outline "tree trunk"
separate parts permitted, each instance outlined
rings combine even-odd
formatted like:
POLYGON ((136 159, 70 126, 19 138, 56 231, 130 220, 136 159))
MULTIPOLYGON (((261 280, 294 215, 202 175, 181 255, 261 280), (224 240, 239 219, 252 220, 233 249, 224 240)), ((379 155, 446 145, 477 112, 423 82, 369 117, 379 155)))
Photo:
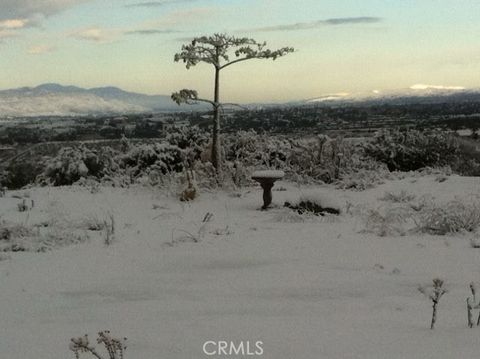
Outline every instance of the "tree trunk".
POLYGON ((217 176, 221 171, 221 152, 220 129, 220 105, 219 101, 220 79, 220 69, 215 67, 215 81, 214 104, 214 108, 212 142, 212 153, 211 155, 212 163, 217 172, 217 176))
POLYGON ((435 301, 433 303, 433 310, 432 314, 431 327, 430 327, 433 331, 437 318, 437 307, 438 303, 439 302, 435 301))

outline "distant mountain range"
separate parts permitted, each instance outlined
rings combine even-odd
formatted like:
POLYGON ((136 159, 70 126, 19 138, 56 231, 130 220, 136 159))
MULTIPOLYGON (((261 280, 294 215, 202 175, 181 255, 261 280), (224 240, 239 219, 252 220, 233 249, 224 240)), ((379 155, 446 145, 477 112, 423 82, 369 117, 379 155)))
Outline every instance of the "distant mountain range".
MULTIPOLYGON (((148 95, 130 92, 114 87, 103 87, 87 89, 74 86, 65 86, 52 83, 33 87, 26 87, 0 91, 0 117, 60 116, 71 116, 136 113, 147 113, 171 111, 207 110, 206 104, 177 106, 167 95, 148 95)), ((280 104, 256 104, 246 105, 250 108, 261 108, 279 106, 335 106, 358 105, 366 106, 388 104, 394 105, 480 102, 480 89, 445 88, 438 86, 416 85, 409 89, 387 92, 374 91, 367 94, 354 94, 344 93, 330 94, 311 99, 280 104)))
POLYGON ((342 93, 330 94, 300 102, 305 105, 323 105, 327 106, 342 105, 363 105, 367 106, 387 104, 392 105, 417 104, 461 103, 474 102, 480 102, 480 89, 447 88, 443 88, 439 86, 415 85, 410 88, 399 90, 382 92, 376 91, 367 94, 357 93, 356 94, 342 93))
POLYGON ((117 114, 188 110, 191 110, 198 106, 191 106, 187 105, 179 106, 174 103, 169 96, 161 95, 148 95, 129 92, 115 87, 103 87, 87 89, 73 86, 64 86, 52 83, 33 87, 26 87, 0 91, 0 117, 41 116, 71 116, 101 114, 117 114))

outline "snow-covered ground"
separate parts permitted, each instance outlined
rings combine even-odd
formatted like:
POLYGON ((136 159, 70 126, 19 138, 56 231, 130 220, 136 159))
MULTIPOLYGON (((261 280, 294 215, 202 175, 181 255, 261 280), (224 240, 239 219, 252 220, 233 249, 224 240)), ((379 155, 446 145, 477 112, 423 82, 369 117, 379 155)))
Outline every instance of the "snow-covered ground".
POLYGON ((82 187, 40 188, 7 193, 0 201, 0 219, 31 225, 47 221, 70 224, 77 229, 91 220, 115 220, 115 238, 111 246, 104 246, 102 232, 87 232, 91 239, 86 242, 41 253, 9 253, 11 259, 0 260, 0 357, 11 359, 57 359, 74 358, 68 347, 70 338, 88 333, 94 339, 98 331, 108 329, 116 336, 129 338, 126 359, 167 359, 207 358, 201 349, 205 341, 263 341, 264 358, 280 359, 357 358, 464 358, 477 358, 480 352, 480 328, 467 329, 465 301, 471 280, 480 282, 480 250, 470 246, 471 235, 444 236, 416 235, 397 237, 381 237, 361 232, 365 226, 360 214, 345 214, 348 205, 370 208, 387 205, 380 198, 388 191, 407 191, 418 196, 430 193, 440 201, 480 193, 480 179, 453 176, 442 182, 435 181, 434 175, 393 181, 364 192, 340 191, 331 186, 302 187, 279 181, 273 194, 276 208, 261 212, 261 189, 256 187, 230 192, 203 192, 195 202, 184 203, 157 190, 142 187, 126 189, 102 188, 95 194, 82 187), (337 217, 308 218, 305 222, 289 221, 291 210, 280 207, 285 200, 300 195, 306 191, 339 203, 344 213, 337 217), (431 304, 417 289, 419 285, 429 284, 435 276, 444 279, 449 292, 440 301, 436 330, 430 330, 431 304), (35 201, 35 207, 27 212, 18 212, 17 205, 21 200, 11 196, 26 194, 35 201), (208 213, 214 215, 210 221, 202 222, 208 213))

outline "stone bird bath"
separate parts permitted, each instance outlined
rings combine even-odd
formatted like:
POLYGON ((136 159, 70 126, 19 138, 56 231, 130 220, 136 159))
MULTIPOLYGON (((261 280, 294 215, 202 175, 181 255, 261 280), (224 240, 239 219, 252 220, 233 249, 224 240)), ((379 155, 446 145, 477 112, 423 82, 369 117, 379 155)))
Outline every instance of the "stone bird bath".
POLYGON ((263 190, 263 203, 262 210, 266 210, 272 201, 272 188, 275 182, 276 181, 284 177, 285 173, 283 171, 273 170, 268 170, 264 171, 257 171, 252 174, 251 178, 256 181, 259 182, 263 190))

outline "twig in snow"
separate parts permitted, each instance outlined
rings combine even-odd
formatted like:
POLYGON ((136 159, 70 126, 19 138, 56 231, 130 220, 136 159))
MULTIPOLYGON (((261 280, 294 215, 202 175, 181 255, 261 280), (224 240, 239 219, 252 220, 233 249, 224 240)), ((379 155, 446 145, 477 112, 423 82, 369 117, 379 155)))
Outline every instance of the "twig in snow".
POLYGON ((430 328, 433 329, 437 320, 437 310, 438 304, 442 296, 447 292, 444 286, 444 281, 438 278, 433 279, 433 286, 429 287, 424 287, 420 286, 418 289, 421 293, 428 297, 433 303, 432 308, 432 318, 430 328))

